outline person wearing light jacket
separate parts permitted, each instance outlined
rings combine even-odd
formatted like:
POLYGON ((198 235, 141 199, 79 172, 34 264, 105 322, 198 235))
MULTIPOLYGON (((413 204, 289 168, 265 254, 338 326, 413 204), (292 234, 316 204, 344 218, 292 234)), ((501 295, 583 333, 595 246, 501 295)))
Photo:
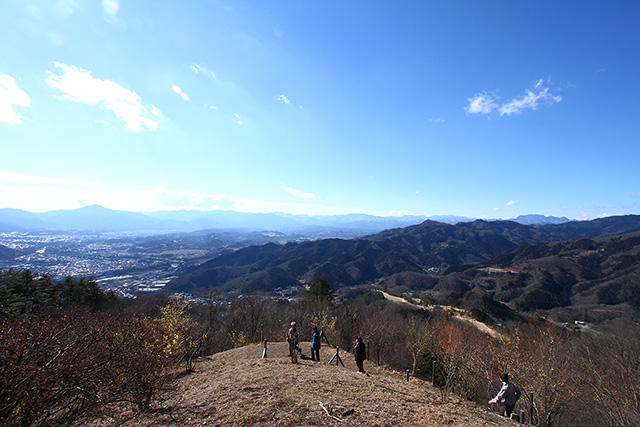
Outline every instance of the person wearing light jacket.
POLYGON ((298 352, 302 350, 298 347, 299 339, 299 335, 296 328, 296 322, 291 322, 291 326, 287 333, 287 337, 286 339, 289 344, 289 357, 291 357, 293 363, 297 363, 298 352))
POLYGON ((502 382, 502 386, 498 394, 488 403, 490 404, 501 403, 500 411, 500 415, 507 417, 510 417, 517 401, 521 395, 521 390, 510 381, 508 373, 504 372, 499 376, 502 382))

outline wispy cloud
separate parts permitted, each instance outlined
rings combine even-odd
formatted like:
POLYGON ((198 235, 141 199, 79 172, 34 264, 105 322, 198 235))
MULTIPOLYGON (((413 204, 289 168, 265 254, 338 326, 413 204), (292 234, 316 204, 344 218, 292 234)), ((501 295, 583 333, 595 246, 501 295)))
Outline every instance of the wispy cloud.
POLYGON ((472 98, 468 98, 469 104, 465 109, 469 114, 489 114, 498 108, 499 106, 495 101, 496 97, 494 93, 488 92, 487 91, 477 94, 472 98))
POLYGON ((183 92, 181 88, 176 85, 173 85, 172 88, 174 91, 175 92, 180 95, 183 100, 188 101, 189 101, 190 97, 185 93, 183 92))
POLYGON ((526 89, 525 95, 511 100, 502 104, 497 103, 499 99, 495 92, 489 92, 485 91, 476 95, 472 98, 468 98, 469 104, 464 110, 469 114, 480 114, 489 115, 496 111, 502 116, 516 114, 520 114, 525 110, 537 110, 540 105, 548 105, 560 102, 562 97, 551 93, 550 88, 546 85, 543 79, 537 81, 531 89, 526 89))
POLYGON ((444 119, 437 117, 432 117, 434 118, 430 118, 429 121, 435 123, 444 123, 445 121, 444 119))
POLYGON ((291 105, 291 101, 287 98, 287 96, 280 94, 282 95, 279 95, 275 98, 283 102, 288 105, 291 105))
POLYGON ((634 194, 632 194, 632 197, 636 198, 640 198, 640 192, 634 194))
POLYGON ((500 109, 500 114, 503 115, 520 114, 524 110, 528 109, 535 110, 542 104, 551 104, 560 102, 563 98, 560 96, 554 95, 550 92, 550 88, 544 86, 544 80, 539 80, 534 87, 533 90, 527 89, 526 91, 526 95, 511 101, 503 105, 500 109))
POLYGON ((312 193, 309 193, 298 190, 291 187, 284 187, 286 188, 284 190, 288 193, 293 195, 297 197, 308 199, 316 199, 316 195, 312 193))
POLYGON ((117 118, 124 122, 126 128, 134 132, 140 132, 146 129, 152 131, 157 129, 160 112, 155 106, 143 104, 140 97, 135 93, 109 80, 103 80, 92 77, 91 72, 72 65, 54 62, 54 65, 59 72, 47 71, 48 77, 44 82, 49 86, 65 93, 60 98, 65 100, 93 105, 99 105, 113 112, 117 118))
MULTIPOLYGON (((287 105, 293 106, 295 107, 293 103, 291 101, 286 95, 282 94, 275 96, 275 99, 282 102, 287 105)), ((302 109, 303 107, 300 105, 298 105, 298 108, 302 109)))
POLYGON ((235 113, 232 119, 234 123, 235 123, 240 126, 243 125, 243 121, 240 115, 236 113, 235 113))
POLYGON ((24 107, 29 107, 31 101, 27 93, 19 88, 14 77, 0 73, 0 122, 5 122, 11 124, 17 124, 21 123, 22 119, 21 115, 17 113, 14 109, 15 106, 24 107))
POLYGON ((398 217, 408 216, 412 216, 416 214, 415 213, 410 211, 405 210, 401 210, 395 211, 396 210, 391 210, 388 214, 387 216, 398 217))
POLYGON ((507 201, 506 206, 516 206, 518 203, 515 201, 512 200, 508 202, 507 201))
POLYGON ((200 65, 196 63, 192 65, 191 64, 190 69, 197 74, 205 74, 215 79, 216 75, 214 72, 210 71, 204 66, 200 65))

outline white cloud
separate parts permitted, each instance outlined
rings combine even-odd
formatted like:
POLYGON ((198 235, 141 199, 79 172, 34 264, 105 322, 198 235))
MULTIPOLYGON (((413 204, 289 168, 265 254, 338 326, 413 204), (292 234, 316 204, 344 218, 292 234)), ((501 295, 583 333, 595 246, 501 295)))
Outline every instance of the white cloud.
POLYGON ((557 103, 561 101, 562 97, 551 93, 550 88, 545 85, 545 81, 541 79, 536 82, 532 89, 527 89, 525 95, 511 100, 500 105, 497 103, 498 97, 492 92, 484 92, 477 94, 472 98, 468 98, 469 104, 465 109, 468 114, 490 114, 497 110, 501 116, 515 114, 520 114, 525 110, 536 110, 540 105, 557 103))
MULTIPOLYGON (((286 95, 282 94, 279 95, 274 97, 276 100, 281 101, 285 104, 287 105, 294 106, 294 105, 291 101, 286 95)), ((300 105, 296 106, 300 109, 302 109, 304 108, 300 105)))
POLYGON ((290 187, 286 187, 284 190, 288 193, 294 195, 294 196, 309 199, 315 199, 316 197, 317 196, 312 193, 303 192, 290 187))
POLYGON ((489 114, 499 107, 495 101, 496 97, 493 93, 489 93, 485 92, 477 94, 472 98, 468 98, 469 104, 470 105, 464 109, 470 114, 489 114))
POLYGON ((291 101, 284 95, 281 94, 276 97, 276 99, 284 102, 285 104, 290 105, 291 105, 291 101))
POLYGON ((632 194, 632 197, 636 198, 640 198, 640 192, 634 194, 632 194))
POLYGON ((518 203, 515 201, 512 200, 508 202, 507 201, 506 206, 516 206, 518 203))
POLYGON ((134 132, 140 132, 146 129, 153 131, 157 129, 160 112, 155 106, 142 104, 140 97, 135 93, 109 80, 96 79, 91 76, 91 72, 71 65, 54 62, 54 66, 61 71, 61 75, 51 71, 46 71, 49 76, 45 81, 46 84, 65 93, 60 98, 65 100, 93 105, 98 105, 114 112, 117 118, 124 122, 126 128, 134 132))
POLYGON ((238 124, 239 125, 243 125, 243 122, 240 115, 236 113, 233 118, 234 123, 238 124))
POLYGON ((413 212, 404 210, 400 210, 396 211, 393 210, 388 213, 388 216, 396 217, 411 216, 415 215, 413 212))
POLYGON ((29 107, 31 102, 30 97, 24 91, 19 88, 14 77, 0 73, 0 122, 5 122, 11 124, 21 124, 22 118, 18 113, 14 111, 14 106, 29 107))
POLYGON ((527 109, 536 110, 541 103, 550 104, 560 102, 563 97, 554 95, 551 93, 549 87, 544 87, 544 83, 543 80, 539 80, 532 90, 527 89, 525 96, 515 99, 505 104, 500 107, 500 115, 520 114, 522 111, 527 109))
POLYGON ((172 88, 174 91, 175 92, 180 95, 183 100, 188 101, 189 101, 190 97, 185 93, 183 92, 181 88, 176 85, 173 85, 172 88))
POLYGON ((439 118, 434 117, 429 119, 430 122, 439 123, 444 123, 445 121, 444 119, 440 118, 439 118))
POLYGON ((213 78, 217 77, 216 76, 215 73, 210 71, 205 67, 198 64, 194 64, 190 66, 191 70, 195 72, 196 74, 200 74, 200 73, 208 75, 213 78))

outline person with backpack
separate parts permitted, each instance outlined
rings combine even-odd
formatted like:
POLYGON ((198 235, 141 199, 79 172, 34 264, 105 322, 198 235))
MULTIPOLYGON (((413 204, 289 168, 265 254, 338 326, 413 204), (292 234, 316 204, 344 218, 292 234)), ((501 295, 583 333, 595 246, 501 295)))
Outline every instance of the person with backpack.
POLYGON ((507 417, 510 417, 517 402, 521 395, 521 390, 514 384, 510 381, 508 373, 504 372, 499 375, 503 385, 498 393, 489 403, 490 404, 501 403, 500 411, 500 415, 507 417))

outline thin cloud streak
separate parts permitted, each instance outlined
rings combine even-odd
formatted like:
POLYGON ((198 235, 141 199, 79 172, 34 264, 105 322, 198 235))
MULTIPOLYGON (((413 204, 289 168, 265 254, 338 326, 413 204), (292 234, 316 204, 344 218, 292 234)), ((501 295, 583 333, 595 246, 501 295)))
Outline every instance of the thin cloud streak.
POLYGON ((477 94, 473 97, 468 99, 469 104, 464 110, 469 114, 478 114, 489 115, 496 111, 502 116, 506 115, 509 116, 513 114, 517 115, 522 113, 525 110, 537 110, 540 105, 548 105, 561 102, 562 97, 551 93, 550 88, 545 86, 545 83, 543 79, 537 81, 532 89, 527 89, 525 95, 511 100, 502 104, 498 104, 498 97, 495 92, 489 92, 485 91, 477 94))
MULTIPOLYGON (((284 104, 289 105, 293 107, 295 107, 293 103, 291 101, 286 95, 282 94, 275 96, 275 99, 279 101, 282 101, 284 104)), ((304 108, 300 105, 298 105, 298 108, 300 109, 304 108)))
POLYGON ((303 192, 299 190, 297 190, 291 187, 286 187, 285 190, 288 193, 293 195, 297 197, 308 199, 316 199, 316 195, 312 194, 314 193, 303 192))

